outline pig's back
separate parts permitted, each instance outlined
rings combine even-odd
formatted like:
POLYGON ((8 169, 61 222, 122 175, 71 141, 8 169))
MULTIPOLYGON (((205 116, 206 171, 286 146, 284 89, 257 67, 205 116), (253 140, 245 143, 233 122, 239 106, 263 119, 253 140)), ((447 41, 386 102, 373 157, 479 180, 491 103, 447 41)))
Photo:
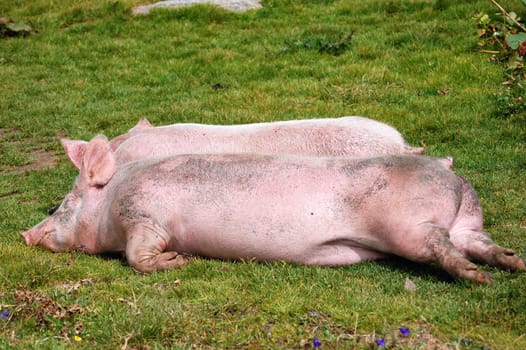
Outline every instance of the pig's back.
POLYGON ((116 151, 117 162, 121 164, 138 159, 193 153, 205 154, 210 153, 253 153, 286 154, 309 156, 336 156, 359 157, 386 154, 420 153, 424 150, 410 147, 395 129, 385 124, 364 117, 343 117, 337 118, 282 121, 278 122, 232 125, 176 124, 164 127, 141 129, 120 145, 116 151))

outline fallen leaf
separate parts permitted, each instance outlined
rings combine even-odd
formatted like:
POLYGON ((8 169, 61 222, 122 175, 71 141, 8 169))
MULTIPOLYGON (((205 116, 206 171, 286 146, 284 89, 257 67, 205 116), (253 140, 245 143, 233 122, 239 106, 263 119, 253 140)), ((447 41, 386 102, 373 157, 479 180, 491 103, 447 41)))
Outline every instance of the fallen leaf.
POLYGON ((73 292, 77 290, 82 286, 88 284, 92 284, 94 279, 90 278, 84 278, 86 279, 82 279, 79 281, 74 283, 72 282, 67 282, 61 285, 57 286, 57 288, 63 289, 67 289, 67 294, 71 294, 73 292))
POLYGON ((21 312, 25 313, 32 314, 37 323, 49 326, 54 325, 51 318, 58 319, 62 319, 69 318, 77 314, 81 314, 85 311, 83 308, 77 305, 71 305, 63 306, 54 301, 49 297, 43 294, 42 294, 28 290, 17 290, 15 293, 15 301, 17 305, 17 309, 21 312))

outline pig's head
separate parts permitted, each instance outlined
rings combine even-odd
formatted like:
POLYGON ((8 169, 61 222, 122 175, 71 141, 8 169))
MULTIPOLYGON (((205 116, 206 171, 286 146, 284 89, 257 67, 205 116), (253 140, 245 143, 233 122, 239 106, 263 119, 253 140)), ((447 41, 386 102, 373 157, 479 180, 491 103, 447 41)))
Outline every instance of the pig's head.
POLYGON ((56 252, 71 250, 82 250, 90 252, 94 250, 97 215, 95 211, 100 201, 100 193, 112 177, 116 170, 115 162, 109 141, 103 136, 97 136, 89 142, 61 140, 69 160, 80 170, 72 190, 65 198, 58 209, 49 217, 31 229, 22 233, 27 245, 38 245, 56 252))
POLYGON ((131 137, 137 134, 146 129, 154 128, 153 127, 153 125, 145 118, 141 118, 138 123, 126 133, 122 135, 118 136, 110 141, 112 150, 116 150, 121 144, 131 137))

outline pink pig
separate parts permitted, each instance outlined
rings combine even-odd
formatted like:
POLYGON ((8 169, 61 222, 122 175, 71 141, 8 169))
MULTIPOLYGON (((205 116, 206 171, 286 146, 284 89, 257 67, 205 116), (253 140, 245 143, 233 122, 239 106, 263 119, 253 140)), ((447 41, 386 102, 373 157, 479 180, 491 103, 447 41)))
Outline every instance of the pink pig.
POLYGON ((74 187, 54 214, 32 229, 22 233, 27 245, 39 245, 56 252, 78 250, 93 254, 108 252, 124 252, 130 265, 138 271, 143 272, 181 267, 188 262, 187 254, 223 259, 254 258, 261 261, 284 261, 325 266, 346 265, 385 257, 394 254, 416 262, 436 263, 450 274, 483 283, 492 282, 492 274, 478 269, 471 259, 509 270, 525 270, 525 262, 511 250, 496 245, 483 230, 481 209, 475 193, 469 183, 449 170, 441 161, 423 156, 391 155, 360 159, 247 154, 178 155, 164 158, 146 159, 118 166, 109 141, 104 136, 97 136, 88 143, 83 154, 67 154, 81 169, 74 187))
MULTIPOLYGON (((349 117, 284 121, 236 125, 212 125, 184 123, 158 127, 154 127, 144 118, 127 133, 112 140, 111 145, 115 153, 116 162, 120 164, 141 159, 179 154, 230 153, 292 154, 318 156, 336 156, 361 157, 384 154, 424 154, 424 148, 411 147, 397 130, 383 123, 363 117, 347 116, 349 117)), ((64 147, 71 153, 82 153, 86 145, 85 141, 62 140, 64 147)))

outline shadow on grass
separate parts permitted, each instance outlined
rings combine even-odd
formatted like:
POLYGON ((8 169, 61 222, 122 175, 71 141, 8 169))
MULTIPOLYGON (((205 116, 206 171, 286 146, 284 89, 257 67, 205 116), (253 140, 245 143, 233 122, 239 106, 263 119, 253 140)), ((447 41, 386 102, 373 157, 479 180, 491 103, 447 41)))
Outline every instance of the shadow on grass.
POLYGON ((394 272, 399 272, 409 277, 418 277, 425 281, 434 282, 454 283, 459 280, 453 277, 439 267, 435 265, 414 262, 397 256, 394 256, 387 259, 375 261, 374 263, 378 264, 387 269, 394 272))
POLYGON ((130 267, 130 266, 127 262, 124 252, 109 252, 105 253, 97 254, 97 258, 98 256, 101 260, 108 261, 119 260, 119 261, 123 267, 124 266, 130 267))
MULTIPOLYGON (((415 278, 417 277, 425 281, 434 282, 454 283, 460 280, 451 276, 445 271, 438 266, 413 262, 399 257, 394 256, 387 259, 363 263, 366 264, 375 264, 384 269, 394 272, 399 272, 408 277, 409 278, 415 278)), ((124 252, 113 252, 109 253, 96 254, 101 259, 107 261, 118 260, 122 266, 131 268, 126 259, 124 252)), ((206 257, 194 257, 193 259, 200 259, 208 261, 221 261, 234 264, 242 264, 248 262, 241 260, 223 260, 206 257)), ((276 263, 268 262, 258 262, 259 264, 272 266, 276 263)), ((378 271, 372 271, 371 274, 376 275, 378 271)), ((289 263, 292 265, 303 266, 292 263, 289 263)))
MULTIPOLYGON (((450 275, 438 265, 414 262, 397 256, 392 256, 383 260, 371 261, 339 267, 352 270, 349 271, 353 274, 375 279, 382 271, 386 271, 401 275, 410 279, 418 279, 424 282, 455 284, 463 281, 470 282, 461 278, 457 278, 450 275)), ((207 257, 193 256, 189 264, 199 261, 203 261, 220 262, 228 264, 233 264, 233 268, 237 265, 251 264, 254 263, 263 266, 268 266, 271 270, 280 267, 289 266, 286 268, 310 268, 306 265, 293 263, 279 262, 260 262, 251 259, 247 260, 224 260, 207 257)), ((121 266, 132 269, 128 263, 124 252, 108 252, 94 255, 99 259, 106 261, 118 261, 121 266)), ((479 268, 490 272, 494 272, 491 267, 481 264, 479 268)), ((229 268, 222 266, 222 271, 228 271, 229 268)), ((338 269, 338 267, 324 267, 328 269, 338 269)))

